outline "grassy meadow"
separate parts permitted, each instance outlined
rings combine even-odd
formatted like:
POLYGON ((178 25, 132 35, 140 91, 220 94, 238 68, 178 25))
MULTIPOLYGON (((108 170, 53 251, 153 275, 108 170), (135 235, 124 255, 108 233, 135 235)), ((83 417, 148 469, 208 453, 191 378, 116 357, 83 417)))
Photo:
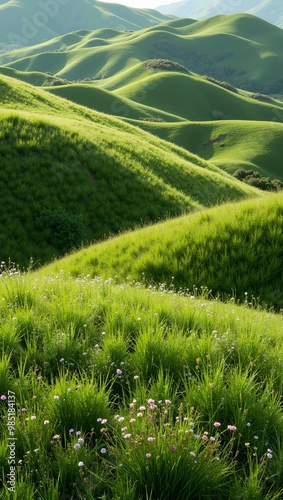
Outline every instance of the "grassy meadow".
MULTIPOLYGON (((176 19, 160 24, 158 14, 90 0, 77 2, 53 0, 59 11, 30 42, 9 52, 2 48, 1 39, 9 29, 8 22, 0 36, 0 139, 1 174, 0 226, 0 500, 279 500, 283 498, 283 363, 282 344, 283 322, 283 194, 259 190, 232 175, 239 169, 252 170, 268 178, 282 181, 283 95, 282 78, 282 30, 250 15, 218 16, 202 21, 176 19), (97 26, 87 24, 95 11, 97 26)), ((34 16, 39 3, 13 0, 0 2, 0 16, 8 20, 12 12, 19 37, 19 15, 34 16)))
POLYGON ((1 289, 1 327, 0 340, 3 354, 0 365, 0 390, 1 434, 0 461, 3 474, 0 499, 93 499, 138 500, 175 499, 280 499, 282 495, 282 452, 283 419, 281 402, 283 367, 281 341, 283 324, 282 316, 254 308, 247 297, 246 303, 239 308, 232 300, 226 304, 186 291, 178 293, 162 284, 146 289, 139 283, 130 281, 117 285, 114 279, 91 278, 86 275, 77 280, 64 273, 39 275, 35 273, 19 275, 15 269, 2 266, 1 289), (16 472, 17 482, 15 495, 8 492, 5 477, 9 472, 7 457, 8 434, 7 421, 8 402, 15 397, 16 472))

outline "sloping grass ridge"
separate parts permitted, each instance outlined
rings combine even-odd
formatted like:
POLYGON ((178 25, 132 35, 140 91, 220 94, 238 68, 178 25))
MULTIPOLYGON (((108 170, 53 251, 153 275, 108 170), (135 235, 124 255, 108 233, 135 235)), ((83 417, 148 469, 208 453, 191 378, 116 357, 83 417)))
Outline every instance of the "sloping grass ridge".
POLYGON ((279 308, 283 307, 283 276, 282 272, 283 250, 283 195, 279 193, 262 198, 221 206, 172 220, 114 238, 100 244, 92 246, 51 265, 51 269, 58 271, 62 269, 76 276, 87 274, 107 277, 116 275, 121 279, 129 278, 154 284, 164 283, 168 286, 173 283, 176 289, 191 290, 207 287, 215 297, 218 293, 223 298, 232 296, 240 301, 251 300, 279 308))

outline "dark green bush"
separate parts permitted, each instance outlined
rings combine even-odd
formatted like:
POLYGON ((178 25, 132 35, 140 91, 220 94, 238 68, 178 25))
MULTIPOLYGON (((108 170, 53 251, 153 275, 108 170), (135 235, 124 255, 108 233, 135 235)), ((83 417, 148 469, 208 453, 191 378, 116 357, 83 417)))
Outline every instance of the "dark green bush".
POLYGON ((283 189, 283 182, 277 179, 272 179, 268 177, 264 177, 256 171, 249 170, 239 169, 234 172, 233 176, 238 179, 250 185, 262 190, 267 191, 278 191, 283 189))
POLYGON ((41 229, 47 231, 47 241, 60 252, 66 252, 74 248, 79 247, 86 238, 86 232, 82 217, 81 215, 70 214, 62 208, 56 209, 55 210, 43 208, 38 218, 38 222, 41 229))

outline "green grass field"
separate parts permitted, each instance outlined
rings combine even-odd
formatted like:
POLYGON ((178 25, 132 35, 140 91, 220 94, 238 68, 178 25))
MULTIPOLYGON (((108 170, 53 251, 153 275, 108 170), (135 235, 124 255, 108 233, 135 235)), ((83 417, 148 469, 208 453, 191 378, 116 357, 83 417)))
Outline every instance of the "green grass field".
POLYGON ((74 279, 63 273, 39 275, 33 274, 19 276, 2 265, 0 284, 1 304, 0 420, 1 434, 0 461, 2 474, 0 498, 59 500, 66 498, 87 499, 128 500, 185 499, 237 499, 278 500, 283 496, 282 453, 283 420, 281 400, 282 388, 282 315, 257 310, 248 304, 240 307, 232 302, 225 304, 187 293, 176 294, 163 286, 146 290, 141 285, 132 283, 116 286, 110 275, 108 280, 84 278, 74 279), (7 490, 11 464, 15 463, 15 494, 7 490), (14 451, 7 452, 11 432, 16 439, 14 451), (8 425, 8 408, 14 411, 8 425))

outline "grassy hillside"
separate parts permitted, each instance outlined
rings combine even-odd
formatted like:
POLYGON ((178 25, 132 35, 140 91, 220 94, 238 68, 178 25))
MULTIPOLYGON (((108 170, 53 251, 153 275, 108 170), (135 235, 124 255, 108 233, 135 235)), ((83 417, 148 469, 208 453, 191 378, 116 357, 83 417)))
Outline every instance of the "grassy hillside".
POLYGON ((39 2, 36 0, 2 0, 0 5, 1 25, 0 46, 5 47, 5 45, 15 45, 24 46, 33 44, 79 29, 87 29, 110 28, 121 30, 137 30, 146 26, 159 23, 169 18, 153 10, 133 9, 121 5, 105 3, 94 0, 54 0, 51 2, 39 2))
POLYGON ((262 199, 246 201, 214 208, 169 221, 147 228, 120 236, 85 249, 51 265, 49 269, 57 273, 62 270, 76 276, 88 274, 92 276, 101 275, 105 277, 118 275, 119 280, 132 279, 154 284, 174 284, 176 289, 189 290, 193 292, 195 288, 207 287, 215 297, 218 293, 222 298, 234 296, 235 300, 248 301, 258 300, 278 309, 283 307, 282 268, 282 250, 283 198, 281 194, 269 195, 262 199))
POLYGON ((37 262, 43 263, 54 255, 59 255, 85 241, 90 241, 135 226, 177 215, 228 200, 233 200, 259 195, 258 191, 242 184, 215 167, 195 156, 122 122, 79 106, 24 83, 2 76, 0 82, 2 108, 1 113, 1 170, 3 179, 1 202, 1 253, 4 260, 10 258, 20 264, 27 265, 31 256, 37 262))
POLYGON ((282 93, 282 77, 280 69, 282 65, 282 54, 280 48, 282 46, 283 34, 282 30, 250 15, 233 15, 229 16, 216 16, 207 20, 195 22, 188 20, 176 20, 130 33, 122 33, 106 30, 90 32, 84 31, 51 40, 42 44, 0 55, 0 65, 8 64, 18 70, 27 71, 47 71, 70 80, 98 77, 109 77, 138 63, 153 58, 171 59, 185 66, 191 71, 227 81, 235 86, 252 91, 276 94, 282 93))
POLYGON ((283 133, 283 123, 277 123, 225 120, 220 120, 216 122, 172 123, 153 123, 146 121, 130 121, 134 124, 165 140, 182 147, 207 160, 213 161, 214 164, 232 174, 239 168, 250 169, 257 171, 262 175, 283 180, 282 157, 281 153, 283 133))
POLYGON ((141 102, 151 107, 179 116, 183 119, 193 121, 205 121, 219 118, 241 120, 239 119, 269 121, 274 121, 276 116, 275 111, 283 116, 283 108, 282 103, 271 99, 269 103, 260 102, 255 99, 247 97, 226 89, 222 87, 216 82, 212 82, 193 74, 189 75, 175 72, 155 71, 149 76, 120 87, 115 90, 116 95, 130 99, 134 101, 141 102), (172 100, 172 91, 175 97, 172 100))

